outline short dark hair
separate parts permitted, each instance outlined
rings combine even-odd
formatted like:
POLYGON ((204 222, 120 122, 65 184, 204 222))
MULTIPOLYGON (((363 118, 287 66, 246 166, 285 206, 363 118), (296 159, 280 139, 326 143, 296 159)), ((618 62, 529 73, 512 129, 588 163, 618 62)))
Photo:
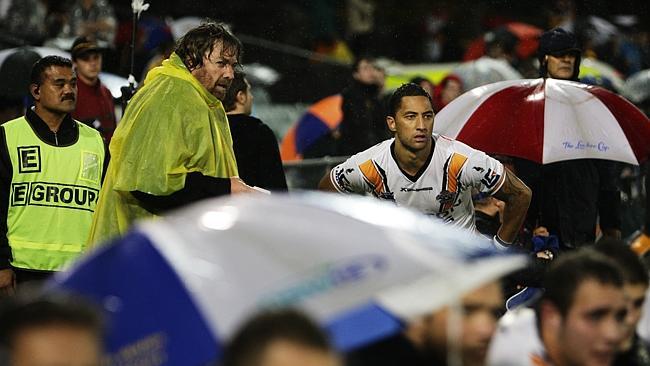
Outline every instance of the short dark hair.
POLYGON ((236 37, 222 24, 209 22, 192 29, 179 39, 175 47, 174 51, 181 59, 187 68, 191 71, 203 65, 203 58, 206 53, 212 52, 216 41, 221 41, 223 51, 235 53, 238 63, 241 58, 243 46, 237 37, 236 37))
POLYGON ((222 102, 223 105, 226 112, 229 112, 235 109, 236 105, 236 100, 237 96, 240 91, 246 92, 247 86, 245 73, 240 71, 236 71, 233 79, 222 102))
POLYGON ((43 81, 43 75, 48 68, 54 66, 72 68, 73 66, 72 61, 69 59, 54 55, 50 55, 42 58, 35 62, 32 68, 30 78, 30 84, 40 85, 43 81))
POLYGON ((553 304, 558 310, 562 316, 566 315, 572 306, 575 294, 582 283, 588 280, 594 280, 600 283, 609 285, 620 288, 624 286, 624 280, 622 272, 619 265, 613 260, 591 248, 585 248, 563 254, 553 261, 543 279, 543 284, 544 292, 539 302, 547 301, 553 304))
POLYGON ((14 296, 3 299, 0 305, 0 347, 4 350, 10 350, 13 346, 17 335, 23 330, 52 325, 66 325, 88 330, 97 337, 98 341, 102 339, 104 327, 100 312, 84 299, 65 294, 42 294, 31 291, 20 293, 14 296))
POLYGON ((641 284, 648 287, 649 282, 648 271, 647 269, 641 260, 624 241, 618 239, 608 238, 603 238, 595 244, 594 249, 617 262, 622 270, 625 282, 631 284, 641 284))
POLYGON ((387 112, 389 116, 395 117, 397 111, 400 107, 402 98, 409 96, 422 96, 426 97, 431 104, 431 96, 420 86, 414 83, 407 83, 400 86, 391 96, 388 102, 388 108, 387 112))
POLYGON ((233 337, 226 347, 222 366, 245 366, 257 364, 269 345, 274 341, 283 340, 293 343, 325 352, 331 352, 332 348, 327 337, 319 327, 309 318, 299 311, 287 309, 264 312, 253 317, 244 324, 233 337))

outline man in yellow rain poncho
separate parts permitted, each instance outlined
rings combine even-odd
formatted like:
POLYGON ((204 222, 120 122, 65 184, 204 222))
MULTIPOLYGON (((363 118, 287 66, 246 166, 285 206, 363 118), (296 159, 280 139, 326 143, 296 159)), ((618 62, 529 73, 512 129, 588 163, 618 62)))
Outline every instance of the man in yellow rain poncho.
POLYGON ((134 95, 113 137, 110 147, 111 159, 95 214, 89 240, 89 244, 96 244, 126 232, 135 219, 152 217, 166 210, 208 197, 255 190, 239 179, 226 115, 220 100, 224 97, 234 75, 242 48, 240 41, 220 24, 206 23, 191 30, 178 41, 174 53, 158 67, 149 72, 141 89, 134 95))

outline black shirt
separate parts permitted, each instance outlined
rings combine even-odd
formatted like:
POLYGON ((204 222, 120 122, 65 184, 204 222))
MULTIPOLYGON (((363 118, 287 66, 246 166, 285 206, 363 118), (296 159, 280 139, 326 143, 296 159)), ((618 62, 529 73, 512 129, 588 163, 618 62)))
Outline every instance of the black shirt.
POLYGON ((277 140, 272 130, 260 120, 254 117, 243 114, 227 114, 233 141, 233 146, 240 178, 248 185, 255 186, 274 191, 287 191, 287 185, 281 159, 277 140))

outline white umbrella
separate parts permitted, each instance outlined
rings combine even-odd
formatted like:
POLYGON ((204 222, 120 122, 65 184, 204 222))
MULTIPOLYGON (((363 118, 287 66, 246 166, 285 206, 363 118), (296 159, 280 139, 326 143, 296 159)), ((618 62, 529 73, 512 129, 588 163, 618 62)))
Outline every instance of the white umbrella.
POLYGON ((461 64, 453 70, 453 73, 459 76, 463 81, 464 90, 469 90, 480 86, 500 81, 517 79, 521 79, 522 75, 506 61, 485 56, 476 60, 465 62, 461 64))
MULTIPOLYGON (((101 72, 100 75, 100 79, 109 90, 114 98, 119 98, 122 94, 120 88, 128 85, 128 81, 126 78, 110 73, 101 72)), ((28 49, 32 50, 39 54, 42 57, 53 55, 70 59, 71 57, 70 53, 57 48, 47 47, 28 47, 28 49)), ((5 58, 16 51, 19 48, 12 48, 8 49, 0 50, 0 66, 4 62, 5 58)))
POLYGON ((650 121, 638 108, 620 96, 603 88, 570 81, 542 78, 498 82, 473 89, 455 99, 435 116, 434 132, 449 136, 488 153, 519 157, 542 164, 585 158, 612 160, 638 165, 650 156, 650 121))
POLYGON ((245 196, 205 201, 154 222, 143 224, 124 238, 102 248, 55 278, 55 286, 86 295, 103 305, 109 315, 110 331, 107 350, 113 354, 151 335, 162 336, 168 364, 198 365, 218 357, 219 351, 215 345, 228 338, 245 319, 258 310, 281 307, 296 307, 308 313, 330 332, 338 349, 348 350, 399 331, 403 322, 425 314, 452 302, 468 291, 522 266, 526 258, 496 255, 489 242, 412 211, 374 200, 323 194, 285 196, 245 196))
POLYGON ((621 94, 633 102, 638 103, 642 102, 650 97, 650 68, 645 70, 641 71, 634 74, 629 77, 628 78, 621 89, 621 94))

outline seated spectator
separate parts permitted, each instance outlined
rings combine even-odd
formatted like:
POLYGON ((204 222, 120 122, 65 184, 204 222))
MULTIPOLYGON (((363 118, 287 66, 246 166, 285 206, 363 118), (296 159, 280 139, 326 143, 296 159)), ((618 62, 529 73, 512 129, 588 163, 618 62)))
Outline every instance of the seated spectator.
POLYGON ((60 295, 38 295, 28 292, 24 292, 13 297, 5 298, 0 305, 0 364, 17 366, 28 365, 51 366, 57 365, 76 366, 101 366, 103 326, 99 315, 95 309, 80 299, 60 295))
POLYGON ((457 75, 453 74, 449 74, 443 78, 439 84, 435 87, 434 93, 432 97, 433 102, 434 110, 437 113, 448 104, 455 99, 460 96, 463 92, 463 82, 457 75))
POLYGON ((488 359, 490 365, 542 366, 547 365, 559 366, 580 365, 611 365, 615 358, 625 337, 626 327, 627 303, 624 290, 624 276, 620 267, 615 261, 591 249, 584 249, 564 254, 552 263, 544 279, 543 286, 545 290, 535 310, 524 308, 506 314, 501 320, 494 340, 490 348, 488 359))
POLYGON ((617 357, 614 364, 616 366, 633 366, 650 365, 650 349, 648 344, 640 338, 636 331, 639 322, 641 318, 649 282, 648 273, 647 269, 636 254, 622 241, 610 238, 606 238, 596 243, 594 247, 595 250, 602 253, 617 262, 622 269, 624 280, 624 290, 628 303, 628 311, 625 323, 625 338, 620 347, 620 352, 617 357))
POLYGON ((116 29, 116 21, 113 8, 106 0, 76 0, 68 12, 69 22, 63 28, 59 37, 72 38, 84 36, 94 39, 105 47, 112 46, 114 40, 116 29))
POLYGON ((46 19, 48 12, 48 1, 44 0, 12 0, 5 18, 1 20, 5 36, 10 38, 6 40, 18 45, 22 44, 37 45, 41 45, 47 37, 47 32, 46 19))
POLYGON ((497 321, 503 310, 503 295, 500 283, 496 280, 468 293, 460 300, 461 314, 459 339, 456 345, 448 344, 449 319, 452 315, 452 310, 447 307, 434 312, 423 318, 412 322, 406 325, 406 330, 401 334, 388 338, 356 351, 348 355, 348 366, 355 366, 407 365, 411 366, 438 365, 447 365, 448 353, 452 353, 452 357, 457 356, 463 366, 477 366, 484 365, 488 347, 496 329, 497 321))
POLYGON ((419 76, 417 76, 413 78, 408 82, 416 84, 420 86, 432 97, 434 94, 435 88, 435 84, 425 77, 419 76))
POLYGON ((222 365, 227 366, 340 366, 340 361, 331 346, 327 337, 319 327, 303 314, 293 310, 277 310, 256 315, 246 322, 233 337, 226 347, 222 365))

